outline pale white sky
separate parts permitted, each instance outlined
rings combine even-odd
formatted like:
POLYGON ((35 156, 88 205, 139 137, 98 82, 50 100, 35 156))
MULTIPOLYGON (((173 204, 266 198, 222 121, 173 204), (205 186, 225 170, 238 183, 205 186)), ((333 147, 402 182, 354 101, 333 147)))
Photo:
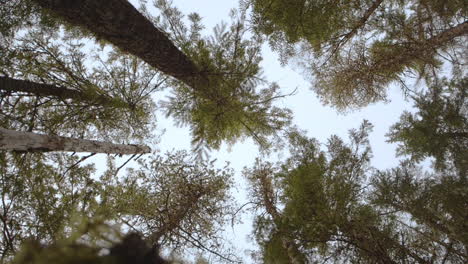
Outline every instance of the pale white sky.
MULTIPOLYGON (((324 142, 334 134, 346 139, 348 130, 359 126, 363 119, 367 119, 374 125, 374 129, 370 136, 370 142, 373 149, 374 157, 371 164, 378 169, 386 169, 398 165, 398 160, 395 156, 395 146, 385 142, 385 135, 391 125, 398 121, 399 117, 404 110, 411 110, 411 104, 404 100, 401 90, 397 87, 392 87, 389 92, 390 104, 379 103, 346 115, 338 114, 336 110, 322 105, 310 89, 310 83, 304 80, 301 74, 294 72, 289 66, 283 67, 279 64, 278 57, 264 44, 263 55, 264 59, 262 65, 266 79, 278 83, 282 89, 282 93, 289 93, 297 88, 297 94, 278 102, 278 106, 284 106, 293 110, 294 116, 293 123, 301 129, 307 131, 309 136, 324 142)), ((252 165, 259 153, 256 145, 250 139, 232 146, 230 150, 225 146, 219 151, 211 151, 211 158, 217 158, 217 165, 221 167, 228 161, 236 173, 235 180, 237 188, 234 192, 239 205, 246 203, 246 189, 247 185, 241 174, 243 167, 252 165)), ((238 0, 196 0, 173 0, 174 5, 185 14, 196 12, 202 16, 207 34, 218 23, 222 21, 229 21, 229 10, 238 6, 238 0)), ((163 113, 158 113, 157 129, 166 131, 162 137, 159 146, 150 146, 164 153, 171 150, 191 149, 190 142, 191 138, 188 128, 178 128, 173 125, 173 120, 165 119, 163 113)), ((241 224, 231 227, 226 227, 226 238, 236 245, 239 255, 244 257, 244 264, 253 262, 247 255, 248 250, 256 249, 253 239, 249 238, 252 225, 252 219, 248 214, 244 214, 241 224)), ((99 169, 103 168, 102 158, 93 159, 99 169)))

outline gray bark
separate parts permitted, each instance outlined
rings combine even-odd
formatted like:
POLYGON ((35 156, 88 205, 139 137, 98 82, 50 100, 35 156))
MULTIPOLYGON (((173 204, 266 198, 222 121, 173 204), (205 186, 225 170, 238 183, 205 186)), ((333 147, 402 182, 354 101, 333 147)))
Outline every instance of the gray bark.
POLYGON ((18 151, 25 152, 45 152, 54 151, 77 152, 105 153, 110 154, 140 154, 152 152, 148 146, 115 144, 100 141, 80 139, 65 137, 39 134, 28 132, 23 132, 0 128, 0 150, 18 151))

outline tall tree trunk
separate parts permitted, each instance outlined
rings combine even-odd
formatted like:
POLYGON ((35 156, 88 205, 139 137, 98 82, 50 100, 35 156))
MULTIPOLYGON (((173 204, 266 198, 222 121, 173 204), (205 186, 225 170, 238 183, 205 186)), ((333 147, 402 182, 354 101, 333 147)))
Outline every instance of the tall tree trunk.
POLYGON ((190 86, 196 90, 201 86, 206 86, 208 82, 206 75, 202 74, 195 64, 183 53, 179 50, 163 32, 158 29, 145 17, 141 14, 126 0, 32 0, 42 7, 51 11, 73 25, 79 26, 84 28, 95 34, 97 38, 106 40, 118 47, 122 50, 130 53, 138 57, 150 65, 167 74, 174 77, 190 86))
POLYGON ((28 132, 22 132, 1 128, 0 129, 0 150, 4 150, 30 152, 67 151, 65 152, 89 152, 96 153, 119 154, 138 154, 148 153, 152 150, 147 146, 114 144, 106 142, 92 140, 78 139, 66 137, 45 135, 28 132))
POLYGON ((40 96, 52 96, 63 100, 68 99, 72 99, 77 101, 88 102, 95 104, 117 107, 122 108, 129 108, 128 104, 124 103, 123 101, 106 96, 97 94, 82 92, 84 91, 75 90, 64 87, 58 87, 50 84, 38 83, 26 80, 20 80, 2 76, 0 76, 0 90, 12 92, 23 92, 32 94, 40 96))
POLYGON ((294 241, 285 235, 285 233, 281 229, 281 216, 276 207, 274 199, 274 191, 271 179, 269 176, 272 172, 268 169, 264 169, 259 173, 258 178, 260 184, 261 190, 262 202, 267 212, 272 218, 276 226, 276 230, 280 233, 280 237, 283 248, 287 251, 289 262, 291 264, 301 264, 303 263, 300 259, 297 253, 298 251, 298 247, 294 241))

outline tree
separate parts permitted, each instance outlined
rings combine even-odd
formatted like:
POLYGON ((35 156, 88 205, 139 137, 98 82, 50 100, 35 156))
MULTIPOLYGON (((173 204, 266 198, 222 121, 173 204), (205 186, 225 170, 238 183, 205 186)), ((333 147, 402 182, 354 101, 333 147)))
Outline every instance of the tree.
POLYGON ((147 146, 114 144, 106 142, 102 142, 96 141, 47 135, 43 135, 27 132, 22 132, 1 128, 0 129, 0 150, 10 150, 24 152, 34 152, 38 151, 42 152, 57 151, 80 152, 105 153, 110 154, 143 154, 151 152, 151 149, 147 146))
POLYGON ((413 161, 419 162, 426 158, 431 157, 435 159, 435 168, 439 171, 456 171, 460 178, 466 178, 466 174, 468 170, 468 157, 466 151, 468 148, 468 123, 467 98, 468 78, 450 81, 444 80, 435 80, 429 91, 414 96, 416 113, 405 112, 402 115, 399 122, 392 126, 388 135, 389 139, 388 141, 394 143, 399 143, 398 152, 401 155, 409 155, 413 161))
POLYGON ((431 75, 440 68, 444 61, 450 63, 457 73, 464 64, 463 53, 465 49, 463 39, 468 34, 468 23, 466 19, 466 6, 463 1, 452 1, 448 2, 411 0, 405 1, 383 1, 379 0, 350 2, 346 1, 331 2, 323 1, 277 1, 251 0, 246 2, 252 6, 253 24, 256 32, 267 36, 273 49, 280 50, 283 63, 294 57, 299 58, 299 64, 303 66, 308 77, 313 80, 312 88, 324 102, 335 106, 340 110, 362 107, 378 101, 385 100, 388 85, 393 82, 400 82, 406 88, 403 78, 413 72, 424 78, 431 75))
POLYGON ((36 3, 42 7, 51 11, 73 25, 82 27, 96 35, 96 37, 101 38, 113 44, 122 50, 133 54, 162 72, 181 80, 196 90, 200 86, 206 85, 208 79, 200 73, 200 69, 170 41, 164 32, 157 29, 147 18, 142 15, 127 0, 112 0, 104 2, 88 1, 82 1, 78 2, 65 0, 61 1, 37 0, 36 3))
POLYGON ((409 162, 403 162, 400 167, 379 173, 372 180, 375 188, 371 196, 372 204, 379 207, 398 223, 401 234, 405 236, 405 245, 421 256, 428 262, 445 263, 464 263, 468 258, 468 242, 466 238, 468 233, 468 227, 464 220, 468 216, 466 211, 468 192, 466 188, 466 179, 461 179, 453 175, 449 171, 432 173, 425 172, 420 168, 409 162))
POLYGON ((76 40, 68 33, 61 34, 46 27, 37 26, 14 40, 5 49, 6 58, 1 62, 2 80, 15 80, 15 84, 29 84, 33 83, 46 84, 48 90, 37 93, 18 91, 19 86, 15 85, 16 91, 1 91, 0 96, 2 108, 0 114, 3 127, 16 130, 115 142, 141 141, 149 137, 154 128, 154 113, 155 105, 150 96, 154 91, 163 89, 164 79, 156 72, 147 67, 139 60, 114 52, 108 52, 106 58, 90 56, 89 47, 85 47, 86 40, 76 40))
POLYGON ((260 214, 257 219, 255 229, 256 237, 262 248, 262 257, 265 262, 279 260, 281 254, 287 254, 287 263, 308 263, 322 255, 323 259, 332 258, 338 261, 346 258, 376 260, 380 258, 389 258, 390 252, 382 251, 372 243, 384 243, 373 238, 373 234, 387 235, 382 229, 381 223, 374 212, 365 204, 360 201, 363 194, 365 177, 370 171, 369 165, 370 153, 367 137, 371 125, 365 122, 360 129, 350 132, 351 144, 347 145, 336 136, 330 138, 327 145, 328 152, 321 151, 317 141, 306 137, 298 132, 292 132, 289 139, 291 156, 286 161, 275 166, 258 160, 253 169, 247 169, 243 172, 251 182, 253 199, 258 208, 266 211, 267 215, 260 214), (362 227, 359 222, 368 222, 362 227), (275 206, 275 211, 268 208, 275 206))
POLYGON ((257 160, 255 167, 252 171, 245 170, 244 173, 247 174, 252 184, 252 188, 251 192, 257 206, 263 208, 271 219, 264 219, 261 217, 258 218, 256 223, 258 230, 256 230, 259 234, 264 229, 268 230, 271 234, 267 242, 262 244, 264 248, 265 254, 263 257, 263 261, 269 263, 304 263, 305 261, 304 257, 298 250, 298 246, 294 241, 289 232, 283 225, 283 220, 278 208, 277 202, 278 198, 275 192, 276 189, 271 178, 272 170, 273 169, 271 164, 260 164, 260 160, 257 160))
POLYGON ((227 166, 221 169, 215 169, 212 161, 198 162, 190 161, 190 155, 184 151, 178 151, 173 153, 168 153, 166 157, 154 156, 140 161, 139 169, 131 169, 126 176, 120 179, 113 176, 115 171, 112 166, 102 180, 106 187, 103 197, 116 222, 124 224, 134 231, 141 233, 153 245, 159 245, 177 251, 183 252, 190 248, 210 254, 220 261, 225 262, 238 262, 237 258, 231 251, 221 234, 224 224, 230 220, 229 216, 233 211, 233 200, 229 193, 232 183, 233 171, 227 166))
POLYGON ((93 1, 71 4, 66 1, 34 1, 74 25, 78 25, 94 33, 96 36, 112 43, 122 50, 137 56, 155 68, 176 78, 171 81, 171 85, 174 89, 174 95, 166 106, 167 114, 173 116, 179 124, 190 124, 192 131, 195 149, 200 150, 207 148, 219 148, 223 141, 231 143, 250 135, 262 146, 267 146, 266 138, 288 124, 290 120, 290 111, 272 106, 272 101, 285 96, 278 94, 278 87, 274 84, 258 91, 257 86, 263 82, 260 75, 260 44, 257 40, 249 41, 243 39, 244 30, 244 20, 243 15, 236 19, 228 30, 223 26, 217 27, 214 38, 202 38, 200 32, 202 28, 199 15, 195 14, 188 16, 192 23, 190 30, 182 22, 182 14, 165 1, 156 1, 156 7, 160 9, 163 22, 159 26, 163 28, 170 24, 169 32, 164 33, 152 25, 158 23, 158 18, 147 15, 149 19, 142 15, 127 1, 118 0, 98 3, 93 1), (101 14, 105 9, 108 15, 101 14), (112 5, 112 10, 106 7, 112 5), (127 21, 132 21, 131 26, 127 21), (158 49, 153 48, 157 44, 158 49))
POLYGON ((435 79, 429 91, 413 96, 417 112, 413 113, 406 112, 401 116, 400 121, 392 127, 388 136, 390 142, 399 143, 398 154, 409 156, 409 160, 404 161, 398 168, 377 173, 376 177, 372 180, 375 190, 372 194, 372 203, 390 212, 398 212, 391 215, 400 222, 405 232, 412 235, 406 243, 435 262, 446 263, 464 263, 468 257, 468 243, 466 239, 468 232, 468 227, 465 223, 468 192, 466 188, 466 176, 468 159, 466 153, 468 120, 466 108, 466 78, 448 81, 435 79), (434 171, 428 172, 415 165, 428 157, 434 160, 434 171), (411 218, 409 222, 408 214, 411 218))
POLYGON ((97 198, 99 191, 99 184, 91 176, 94 169, 92 165, 78 165, 79 158, 75 156, 64 155, 60 153, 49 154, 46 156, 42 153, 13 153, 1 151, 0 156, 1 204, 1 225, 0 250, 2 263, 7 263, 19 249, 21 244, 29 238, 34 239, 46 244, 52 243, 69 236, 74 225, 74 221, 78 218, 90 218, 94 215, 98 220, 101 209, 104 209, 97 198))
MULTIPOLYGON (((2 153, 4 160, 3 167, 9 186, 2 185, 2 193, 5 202, 2 248, 6 259, 10 259, 27 236, 34 236, 52 247, 61 238, 69 236, 74 229, 74 216, 94 219, 99 218, 118 224, 128 224, 130 228, 140 228, 154 245, 160 241, 177 249, 193 247, 215 254, 221 259, 233 259, 232 253, 221 247, 222 238, 218 233, 230 210, 230 200, 227 190, 230 185, 230 173, 228 169, 218 171, 213 169, 211 164, 189 161, 188 155, 173 154, 171 162, 162 162, 162 157, 157 157, 144 169, 139 170, 130 176, 120 178, 116 175, 122 167, 109 169, 103 181, 96 180, 91 169, 81 176, 91 179, 78 182, 71 171, 81 167, 81 163, 86 157, 78 158, 73 155, 31 153, 2 153), (162 196, 157 197, 162 203, 159 208, 152 204, 148 210, 161 208, 161 216, 150 215, 136 206, 139 198, 143 197, 147 200, 140 200, 139 205, 154 201, 153 196, 163 195, 175 200, 167 201, 162 196), (145 226, 140 218, 142 214, 145 220, 156 225, 145 226), (138 184, 129 184, 131 179, 136 179, 138 184), (56 155, 68 161, 55 160, 56 155), (151 185, 141 181, 151 179, 151 185), (69 182, 64 180, 68 176, 72 177, 69 182), (194 198, 185 201, 185 196, 194 198), (68 205, 66 212, 61 209, 68 205), (112 201, 106 205, 102 201, 112 201), (41 191, 48 195, 40 196, 41 191)), ((126 105, 125 110, 113 105, 97 104, 93 101, 65 98, 56 94, 32 94, 19 91, 1 91, 1 126, 18 130, 72 136, 79 138, 110 139, 114 141, 147 140, 152 128, 147 123, 153 123, 154 104, 150 97, 151 93, 160 89, 166 78, 159 78, 159 74, 137 58, 113 50, 95 55, 94 50, 89 50, 83 33, 57 27, 57 19, 51 19, 52 25, 43 24, 33 18, 31 28, 21 28, 21 23, 15 28, 24 29, 23 34, 13 34, 0 43, 7 56, 0 58, 1 78, 18 80, 22 83, 43 83, 57 87, 66 87, 85 94, 89 93, 115 99, 126 105)))
POLYGON ((365 121, 359 130, 350 130, 350 143, 346 144, 339 138, 333 135, 328 141, 326 151, 321 150, 318 142, 297 132, 290 133, 290 157, 285 161, 274 164, 258 160, 253 168, 245 169, 244 173, 250 181, 252 201, 258 213, 254 228, 255 236, 261 248, 260 257, 262 262, 273 263, 357 262, 362 263, 442 263, 446 262, 463 263, 466 258, 466 242, 464 238, 467 228, 464 222, 467 193, 463 181, 449 173, 424 175, 416 166, 406 163, 397 168, 387 171, 377 171, 370 166, 371 151, 367 137, 372 125, 365 121))

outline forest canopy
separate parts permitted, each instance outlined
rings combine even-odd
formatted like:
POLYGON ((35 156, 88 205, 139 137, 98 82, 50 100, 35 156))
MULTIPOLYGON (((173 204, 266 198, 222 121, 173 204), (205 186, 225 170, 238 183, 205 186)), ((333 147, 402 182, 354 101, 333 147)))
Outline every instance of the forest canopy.
POLYGON ((209 7, 201 13, 225 18, 212 25, 195 10, 188 10, 181 1, 159 0, 148 1, 106 0, 0 0, 0 263, 97 263, 155 263, 468 263, 468 107, 467 50, 468 25, 466 0, 359 0, 355 1, 243 0, 219 5, 234 5, 228 14, 215 14, 209 7), (360 115, 351 127, 343 127, 341 116, 385 104, 391 105, 386 109, 401 116, 379 136, 384 119, 391 119, 387 112, 360 115), (281 80, 281 72, 271 73, 273 56, 286 74, 293 68, 305 76, 299 88, 281 80), (293 99, 309 94, 318 98, 320 103, 306 103, 307 113, 299 113, 293 99), (390 157, 376 145, 394 145, 394 158, 383 167, 374 163, 380 157, 390 157), (341 129, 349 129, 346 140, 338 130, 327 138, 315 136, 332 123, 341 129), (398 99, 413 106, 402 110, 389 102, 390 94, 397 87, 398 99), (335 120, 320 119, 320 109, 331 109, 335 120), (189 149, 177 149, 178 142, 189 142, 189 149), (235 235, 245 231, 249 225, 249 239, 235 235), (233 155, 238 146, 245 146, 243 154, 233 155), (307 116, 307 122, 299 121, 298 115, 307 116), (166 134, 167 123, 175 124, 166 134), (250 247, 243 253, 239 244, 250 247))

